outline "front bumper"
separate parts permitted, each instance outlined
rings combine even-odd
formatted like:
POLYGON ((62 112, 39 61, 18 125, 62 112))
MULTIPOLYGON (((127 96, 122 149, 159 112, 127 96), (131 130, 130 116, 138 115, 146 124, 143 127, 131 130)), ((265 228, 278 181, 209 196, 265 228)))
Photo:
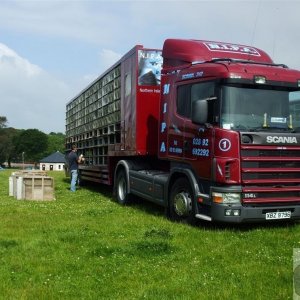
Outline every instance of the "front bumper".
POLYGON ((285 206, 251 207, 239 205, 235 205, 223 204, 212 203, 211 208, 211 217, 212 221, 220 222, 233 223, 242 223, 265 222, 283 221, 287 222, 293 220, 300 220, 300 206, 291 206, 289 205, 285 206), (266 213, 271 212, 275 212, 277 211, 283 212, 287 211, 291 211, 291 218, 287 219, 283 219, 267 220, 266 217, 266 213), (226 210, 239 211, 240 215, 237 216, 233 215, 226 215, 226 210))

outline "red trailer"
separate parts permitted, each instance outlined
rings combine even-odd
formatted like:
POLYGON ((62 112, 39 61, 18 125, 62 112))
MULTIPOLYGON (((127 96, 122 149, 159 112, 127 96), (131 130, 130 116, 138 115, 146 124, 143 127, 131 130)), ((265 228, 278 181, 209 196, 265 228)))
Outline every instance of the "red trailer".
POLYGON ((265 52, 257 48, 243 45, 208 41, 169 39, 164 42, 163 50, 146 49, 139 45, 135 47, 67 104, 66 127, 66 138, 67 151, 74 142, 86 159, 85 165, 80 166, 80 179, 113 185, 118 202, 125 205, 133 194, 166 207, 170 219, 194 223, 197 219, 235 223, 246 222, 300 219, 300 72, 281 64, 275 64, 265 52))

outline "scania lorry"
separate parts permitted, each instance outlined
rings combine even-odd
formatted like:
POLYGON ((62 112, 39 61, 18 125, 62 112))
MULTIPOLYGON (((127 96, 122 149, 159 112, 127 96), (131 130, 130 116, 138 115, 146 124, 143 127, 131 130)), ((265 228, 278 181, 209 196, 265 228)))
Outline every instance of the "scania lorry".
POLYGON ((300 72, 289 68, 285 64, 275 64, 268 54, 256 47, 220 42, 198 40, 166 39, 162 50, 145 48, 137 45, 69 102, 66 106, 66 151, 70 150, 72 144, 76 144, 78 151, 84 155, 86 161, 79 169, 81 180, 112 185, 117 201, 121 204, 127 204, 134 195, 164 206, 167 216, 173 220, 193 223, 199 219, 210 221, 234 223, 259 222, 270 222, 276 220, 295 220, 300 218, 300 72))

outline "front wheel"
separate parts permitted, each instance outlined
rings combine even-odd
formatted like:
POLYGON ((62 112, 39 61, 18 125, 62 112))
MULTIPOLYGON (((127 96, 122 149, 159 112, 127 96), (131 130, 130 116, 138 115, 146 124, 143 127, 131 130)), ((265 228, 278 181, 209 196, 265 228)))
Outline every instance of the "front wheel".
POLYGON ((193 225, 196 223, 195 212, 194 197, 192 189, 189 182, 186 178, 178 178, 173 184, 171 188, 169 202, 169 216, 173 221, 186 222, 193 225))
POLYGON ((116 198, 118 203, 124 205, 128 204, 130 200, 130 196, 128 192, 128 184, 126 174, 124 170, 122 170, 118 172, 116 179, 116 198))

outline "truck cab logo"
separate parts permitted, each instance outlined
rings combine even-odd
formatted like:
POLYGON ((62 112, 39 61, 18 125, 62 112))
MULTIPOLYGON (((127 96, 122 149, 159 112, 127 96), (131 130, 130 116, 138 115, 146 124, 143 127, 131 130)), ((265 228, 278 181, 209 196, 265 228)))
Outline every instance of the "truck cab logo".
POLYGON ((297 143, 297 138, 295 137, 288 136, 290 137, 282 136, 267 136, 266 140, 268 144, 269 143, 281 143, 292 144, 297 143))
POLYGON ((255 48, 246 46, 231 44, 225 43, 207 42, 202 43, 211 51, 229 52, 236 53, 252 55, 257 56, 261 56, 260 54, 255 48))

